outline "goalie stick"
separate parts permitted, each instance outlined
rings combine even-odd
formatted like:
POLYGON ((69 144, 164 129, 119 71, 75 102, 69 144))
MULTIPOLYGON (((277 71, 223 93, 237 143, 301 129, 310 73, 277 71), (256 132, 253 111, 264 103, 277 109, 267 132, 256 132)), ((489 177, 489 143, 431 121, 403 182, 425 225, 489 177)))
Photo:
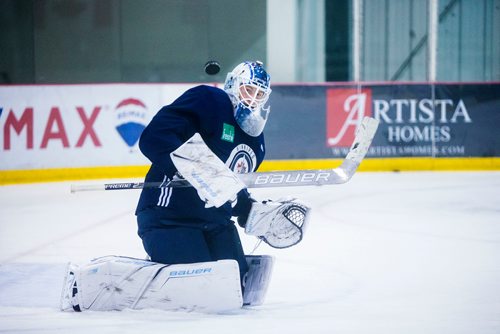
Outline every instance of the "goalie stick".
MULTIPOLYGON (((377 129, 379 121, 370 117, 364 117, 356 132, 355 139, 346 157, 343 161, 340 166, 334 169, 318 170, 275 171, 273 172, 256 172, 244 174, 236 174, 248 188, 282 187, 343 184, 350 180, 367 153, 377 129)), ((191 185, 185 179, 174 179, 168 182, 128 183, 116 183, 85 185, 71 185, 71 192, 89 191, 98 190, 114 190, 137 189, 171 187, 188 187, 191 185)))

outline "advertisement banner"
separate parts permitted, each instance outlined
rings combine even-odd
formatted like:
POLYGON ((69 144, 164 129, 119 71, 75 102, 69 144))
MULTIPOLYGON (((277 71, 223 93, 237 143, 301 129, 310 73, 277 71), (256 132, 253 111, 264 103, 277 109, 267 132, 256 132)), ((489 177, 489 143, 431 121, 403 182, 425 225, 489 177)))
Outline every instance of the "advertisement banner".
POLYGON ((139 151, 137 145, 140 134, 153 116, 161 107, 171 102, 193 85, 127 84, 104 84, 102 85, 55 85, 33 86, 5 86, 0 88, 0 127, 2 131, 0 138, 0 170, 11 170, 99 166, 146 165, 150 163, 139 151))
POLYGON ((420 84, 379 84, 356 87, 347 85, 302 86, 274 86, 271 98, 272 111, 269 123, 274 125, 267 130, 268 146, 268 159, 296 159, 341 158, 346 155, 353 140, 356 129, 364 116, 372 116, 381 122, 367 157, 493 157, 500 156, 500 137, 497 130, 500 125, 500 84, 438 84, 434 85, 420 84))
MULTIPOLYGON (((303 85, 274 85, 270 99, 271 111, 265 130, 266 144, 266 160, 332 159, 345 157, 354 138, 356 128, 364 116, 372 116, 381 122, 367 157, 387 158, 401 157, 500 157, 500 137, 497 132, 500 125, 500 84, 487 84, 375 84, 359 86, 343 84, 303 85)), ((137 144, 141 132, 160 108, 169 103, 195 84, 97 84, 93 85, 52 85, 0 86, 0 171, 58 168, 149 165, 149 161, 140 152, 137 144)))

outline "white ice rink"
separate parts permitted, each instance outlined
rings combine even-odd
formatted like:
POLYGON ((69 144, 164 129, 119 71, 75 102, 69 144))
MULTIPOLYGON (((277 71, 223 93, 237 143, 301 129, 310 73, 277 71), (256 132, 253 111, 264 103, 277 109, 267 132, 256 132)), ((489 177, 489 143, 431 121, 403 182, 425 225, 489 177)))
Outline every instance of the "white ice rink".
MULTIPOLYGON (((255 254, 273 254, 276 259, 275 269, 265 305, 221 315, 143 310, 138 311, 63 313, 57 309, 66 262, 84 263, 102 255, 122 255, 141 258, 145 255, 136 231, 134 211, 139 192, 135 190, 70 194, 70 183, 37 184, 0 187, 0 333, 183 333, 251 334, 274 333, 377 333, 500 334, 500 172, 466 173, 357 173, 348 184, 335 186, 253 190, 254 195, 261 199, 293 195, 313 206, 311 223, 302 243, 290 249, 276 250, 262 244, 255 254)), ((242 235, 245 250, 251 251, 256 240, 242 235)))

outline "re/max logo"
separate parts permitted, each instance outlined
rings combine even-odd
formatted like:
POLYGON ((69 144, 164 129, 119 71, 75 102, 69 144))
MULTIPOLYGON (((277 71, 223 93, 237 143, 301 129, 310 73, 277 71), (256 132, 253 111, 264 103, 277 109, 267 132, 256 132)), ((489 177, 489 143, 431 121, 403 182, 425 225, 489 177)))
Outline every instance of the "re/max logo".
POLYGON ((208 268, 189 269, 183 270, 170 271, 169 276, 179 277, 180 276, 185 276, 200 275, 204 274, 209 273, 212 271, 212 268, 208 268))
MULTIPOLYGON (((34 149, 35 143, 35 127, 35 109, 32 107, 26 107, 19 117, 15 114, 13 108, 6 112, 6 118, 3 127, 3 150, 7 151, 11 150, 11 137, 18 138, 11 132, 14 132, 18 135, 25 134, 26 140, 25 147, 29 150, 34 149)), ((71 147, 66 124, 64 121, 63 114, 58 106, 52 106, 48 115, 44 120, 38 120, 38 122, 45 122, 45 126, 39 148, 46 149, 50 142, 60 142, 63 148, 67 148, 71 147)), ((95 147, 101 147, 102 145, 94 128, 95 123, 102 109, 102 106, 95 106, 91 112, 86 112, 84 107, 79 106, 75 108, 81 122, 82 129, 74 147, 81 148, 87 140, 90 140, 95 147)), ((67 118, 70 111, 66 111, 65 115, 67 118)))

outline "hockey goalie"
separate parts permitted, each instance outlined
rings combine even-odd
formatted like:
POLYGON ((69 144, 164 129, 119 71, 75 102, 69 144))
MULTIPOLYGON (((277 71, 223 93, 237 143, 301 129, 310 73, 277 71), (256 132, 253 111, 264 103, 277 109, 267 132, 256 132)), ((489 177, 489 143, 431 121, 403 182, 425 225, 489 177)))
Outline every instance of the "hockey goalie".
POLYGON ((140 150, 152 163, 145 179, 147 183, 163 183, 160 187, 143 189, 136 209, 138 232, 149 259, 145 260, 115 256, 101 257, 84 266, 69 265, 61 300, 61 309, 73 311, 138 309, 149 308, 210 312, 219 312, 237 309, 245 305, 259 305, 263 303, 273 268, 273 258, 269 256, 245 256, 237 229, 237 224, 248 234, 256 237, 275 248, 291 247, 302 240, 310 209, 296 200, 255 201, 236 174, 255 172, 264 159, 265 149, 263 130, 269 115, 268 99, 271 92, 270 78, 260 61, 243 62, 227 75, 224 89, 202 85, 189 89, 171 104, 161 108, 144 130, 139 141, 140 150), (169 182, 180 178, 189 181, 189 187, 169 187, 169 182))
MULTIPOLYGON (((236 260, 232 259, 181 264, 164 264, 151 261, 119 256, 108 256, 96 259, 83 266, 69 264, 61 298, 61 310, 66 311, 75 311, 80 312, 85 310, 104 311, 112 310, 153 308, 176 311, 221 312, 237 309, 243 306, 257 306, 263 303, 270 280, 273 266, 273 257, 264 255, 245 255, 246 270, 240 280, 241 268, 236 260)), ((255 236, 275 248, 284 248, 293 246, 301 241, 306 227, 309 208, 296 201, 253 203, 245 227, 245 233, 255 236)))

